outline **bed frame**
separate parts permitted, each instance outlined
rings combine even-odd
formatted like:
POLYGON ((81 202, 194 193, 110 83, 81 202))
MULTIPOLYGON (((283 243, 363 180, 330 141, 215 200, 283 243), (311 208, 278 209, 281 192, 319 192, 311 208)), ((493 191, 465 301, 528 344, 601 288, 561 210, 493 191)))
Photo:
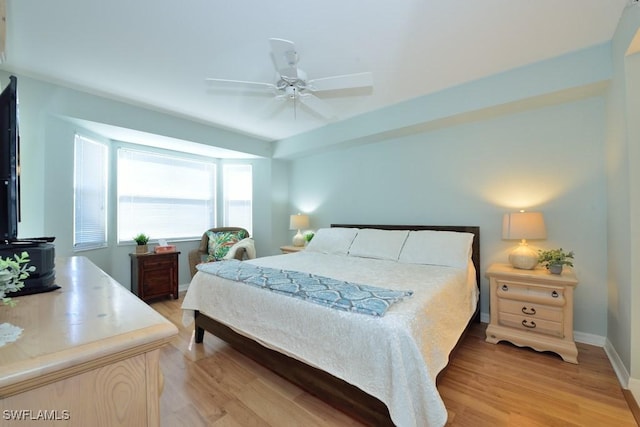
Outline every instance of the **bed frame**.
MULTIPOLYGON (((240 334, 223 324, 197 311, 195 311, 195 343, 202 343, 205 330, 230 344, 235 349, 336 408, 367 425, 386 426, 393 426, 387 407, 383 402, 358 388, 326 372, 303 363, 295 359, 265 347, 255 341, 240 334)), ((468 232, 474 234, 472 260, 475 266, 477 283, 480 287, 480 229, 476 226, 427 226, 343 224, 332 224, 331 227, 354 228, 370 228, 388 230, 427 230, 468 232)), ((457 349, 471 323, 480 321, 480 303, 452 353, 451 358, 457 349)))

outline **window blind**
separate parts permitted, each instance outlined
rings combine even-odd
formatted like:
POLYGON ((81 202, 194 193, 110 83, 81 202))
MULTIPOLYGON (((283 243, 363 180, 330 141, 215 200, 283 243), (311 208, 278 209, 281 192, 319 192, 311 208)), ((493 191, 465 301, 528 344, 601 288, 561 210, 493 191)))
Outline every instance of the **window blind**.
POLYGON ((117 157, 118 241, 131 241, 137 233, 144 233, 150 236, 152 240, 163 239, 199 238, 203 232, 215 225, 215 164, 210 161, 202 161, 178 156, 141 151, 119 147, 117 157))
POLYGON ((74 144, 74 205, 73 244, 74 250, 92 249, 107 246, 107 189, 108 167, 108 146, 79 135, 75 135, 74 144))

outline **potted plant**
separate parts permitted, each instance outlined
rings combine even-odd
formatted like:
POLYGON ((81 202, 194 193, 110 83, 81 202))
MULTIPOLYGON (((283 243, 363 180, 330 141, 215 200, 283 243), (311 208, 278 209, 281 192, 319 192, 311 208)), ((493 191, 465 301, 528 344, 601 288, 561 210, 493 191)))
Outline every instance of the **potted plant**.
POLYGON ((138 233, 133 239, 136 243, 137 244, 136 249, 136 253, 138 254, 147 253, 148 249, 147 245, 150 237, 143 233, 138 233))
POLYGON ((11 300, 11 298, 4 296, 8 293, 20 290, 24 285, 24 280, 28 278, 29 274, 35 270, 35 266, 28 266, 28 262, 30 261, 28 253, 25 251, 19 255, 15 253, 13 258, 0 258, 0 298, 5 305, 14 306, 15 302, 11 300))
POLYGON ((314 232, 312 231, 306 231, 304 235, 305 240, 305 244, 307 244, 312 240, 314 236, 314 232))
POLYGON ((544 250, 539 250, 538 262, 549 270, 553 274, 561 274, 564 264, 573 267, 574 251, 564 252, 562 248, 558 249, 544 250))

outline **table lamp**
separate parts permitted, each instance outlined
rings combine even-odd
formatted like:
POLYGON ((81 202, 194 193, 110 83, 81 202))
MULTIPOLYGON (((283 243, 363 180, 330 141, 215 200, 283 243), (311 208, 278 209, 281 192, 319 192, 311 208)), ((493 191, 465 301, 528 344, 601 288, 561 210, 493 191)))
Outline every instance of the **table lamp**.
POLYGON ((293 238, 292 245, 298 247, 304 246, 305 240, 301 230, 309 227, 309 219, 308 215, 298 213, 297 215, 290 215, 290 230, 297 230, 297 234, 293 238))
POLYGON ((546 231, 542 212, 531 212, 519 211, 521 212, 508 213, 503 216, 503 229, 502 238, 506 240, 521 240, 520 245, 509 254, 509 261, 514 268, 529 270, 535 268, 538 263, 538 253, 527 245, 527 240, 546 239, 546 231))

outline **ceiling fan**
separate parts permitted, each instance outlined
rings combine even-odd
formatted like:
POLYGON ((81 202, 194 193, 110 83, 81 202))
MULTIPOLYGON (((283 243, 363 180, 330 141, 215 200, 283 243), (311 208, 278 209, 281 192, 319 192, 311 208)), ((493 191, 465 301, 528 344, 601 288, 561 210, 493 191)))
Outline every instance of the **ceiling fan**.
POLYGON ((271 49, 270 55, 277 73, 274 83, 245 81, 213 78, 206 78, 207 82, 213 85, 254 89, 271 91, 277 99, 292 100, 294 104, 294 116, 296 111, 296 103, 299 102, 325 118, 333 118, 333 111, 324 101, 313 94, 325 91, 337 91, 347 89, 373 87, 373 73, 366 72, 328 77, 308 80, 305 72, 298 67, 299 56, 293 42, 277 38, 269 38, 271 49))

